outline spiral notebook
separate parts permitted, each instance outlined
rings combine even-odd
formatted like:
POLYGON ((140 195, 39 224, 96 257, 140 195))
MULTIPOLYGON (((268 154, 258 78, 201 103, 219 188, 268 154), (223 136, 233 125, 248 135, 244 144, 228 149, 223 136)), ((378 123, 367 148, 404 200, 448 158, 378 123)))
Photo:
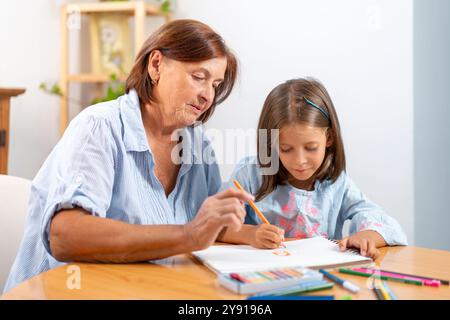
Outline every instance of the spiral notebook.
POLYGON ((321 237, 305 239, 284 242, 286 248, 279 248, 271 250, 259 249, 246 245, 222 245, 212 246, 205 250, 193 252, 193 255, 212 270, 218 273, 247 272, 264 270, 270 268, 280 268, 301 266, 313 269, 343 267, 357 265, 369 265, 373 262, 372 259, 359 255, 355 250, 340 251, 337 243, 331 240, 321 237))

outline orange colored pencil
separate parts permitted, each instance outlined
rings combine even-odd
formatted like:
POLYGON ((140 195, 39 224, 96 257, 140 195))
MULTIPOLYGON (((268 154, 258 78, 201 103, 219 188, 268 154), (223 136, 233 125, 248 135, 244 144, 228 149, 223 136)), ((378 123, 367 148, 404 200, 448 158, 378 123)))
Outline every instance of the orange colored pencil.
MULTIPOLYGON (((262 213, 256 206, 254 202, 250 200, 247 201, 254 210, 263 222, 267 224, 271 224, 269 222, 262 213)), ((233 179, 233 182, 234 184, 239 190, 247 192, 243 189, 243 188, 239 183, 237 180, 233 179)))
MULTIPOLYGON (((265 224, 270 224, 269 222, 258 208, 257 208, 255 204, 252 200, 248 200, 248 202, 260 218, 265 224)), ((233 179, 233 182, 234 184, 239 190, 244 191, 246 192, 244 188, 241 186, 237 180, 233 179)), ((280 247, 286 248, 286 246, 282 243, 281 243, 280 247)), ((283 238, 284 240, 284 237, 283 238)))

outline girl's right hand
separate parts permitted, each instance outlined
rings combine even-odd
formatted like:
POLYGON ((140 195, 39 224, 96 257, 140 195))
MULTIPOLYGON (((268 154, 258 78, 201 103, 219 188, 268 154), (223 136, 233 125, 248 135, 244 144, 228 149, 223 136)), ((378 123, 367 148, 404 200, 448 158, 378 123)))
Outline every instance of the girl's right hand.
POLYGON ((255 227, 254 236, 251 245, 254 247, 262 249, 274 249, 279 247, 284 239, 284 230, 270 224, 262 224, 255 227))

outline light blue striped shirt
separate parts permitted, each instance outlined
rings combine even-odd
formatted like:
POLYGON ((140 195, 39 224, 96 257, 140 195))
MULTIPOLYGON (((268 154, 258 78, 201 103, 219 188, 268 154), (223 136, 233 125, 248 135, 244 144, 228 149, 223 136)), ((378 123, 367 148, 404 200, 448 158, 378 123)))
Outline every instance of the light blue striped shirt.
MULTIPOLYGON (((350 234, 366 230, 372 230, 378 232, 385 240, 388 245, 407 245, 406 236, 398 222, 393 218, 386 214, 383 209, 371 201, 363 194, 344 171, 333 184, 329 179, 322 182, 316 181, 312 192, 296 188, 289 184, 279 186, 266 197, 255 203, 258 208, 262 211, 269 222, 280 227, 285 230, 285 237, 294 238, 307 238, 319 236, 337 240, 342 238, 343 225, 346 220, 350 221, 350 234)), ((255 157, 246 157, 236 166, 231 178, 238 180, 245 190, 255 195, 261 186, 262 181, 261 170, 255 157)), ((247 214, 245 223, 252 224, 258 224, 262 222, 250 206, 246 205, 247 214)), ((223 186, 223 188, 232 186, 231 181, 223 186)))
POLYGON ((81 207, 95 216, 123 221, 132 224, 184 224, 193 219, 204 200, 218 191, 221 184, 220 172, 209 140, 205 137, 201 126, 189 127, 181 130, 182 142, 182 161, 174 189, 167 197, 163 188, 154 173, 154 161, 143 126, 138 96, 134 90, 116 100, 98 104, 87 108, 74 118, 61 139, 49 155, 33 181, 32 186, 24 235, 16 258, 4 289, 5 292, 27 279, 38 274, 63 264, 52 257, 49 242, 49 231, 51 219, 57 211, 75 207, 81 207))

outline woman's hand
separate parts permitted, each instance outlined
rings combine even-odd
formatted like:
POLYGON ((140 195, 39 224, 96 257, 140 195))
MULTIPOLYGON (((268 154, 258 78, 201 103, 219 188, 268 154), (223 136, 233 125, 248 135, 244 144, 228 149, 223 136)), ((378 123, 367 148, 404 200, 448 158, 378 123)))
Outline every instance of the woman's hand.
POLYGON ((254 234, 252 238, 251 245, 254 247, 262 249, 274 249, 279 247, 284 239, 284 230, 270 224, 262 224, 254 227, 254 234))
POLYGON ((254 197, 246 192, 230 188, 206 199, 200 208, 195 218, 184 226, 184 231, 188 241, 187 245, 192 248, 192 251, 201 250, 207 248, 215 242, 220 231, 225 227, 236 232, 240 230, 244 221, 245 216, 244 201, 254 200, 254 197))
POLYGON ((342 239, 339 243, 339 247, 341 251, 345 251, 348 248, 356 248, 360 250, 360 254, 364 256, 370 257, 374 260, 378 258, 379 254, 379 250, 377 250, 378 247, 382 247, 387 245, 384 239, 378 232, 371 230, 365 230, 367 231, 362 231, 348 237, 342 239))

